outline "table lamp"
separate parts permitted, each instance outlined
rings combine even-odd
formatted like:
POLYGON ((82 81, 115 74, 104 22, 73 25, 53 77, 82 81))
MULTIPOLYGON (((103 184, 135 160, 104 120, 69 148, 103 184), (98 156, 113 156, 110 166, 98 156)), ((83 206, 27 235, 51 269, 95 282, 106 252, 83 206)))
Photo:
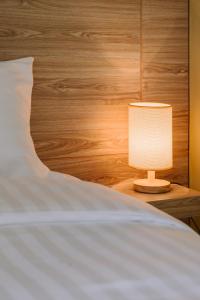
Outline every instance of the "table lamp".
POLYGON ((129 103, 129 165, 138 169, 147 170, 148 175, 146 179, 139 179, 134 181, 134 190, 145 193, 159 193, 168 192, 170 189, 170 182, 165 180, 155 179, 155 171, 165 170, 172 168, 173 163, 172 144, 172 108, 169 104, 145 102, 129 103))

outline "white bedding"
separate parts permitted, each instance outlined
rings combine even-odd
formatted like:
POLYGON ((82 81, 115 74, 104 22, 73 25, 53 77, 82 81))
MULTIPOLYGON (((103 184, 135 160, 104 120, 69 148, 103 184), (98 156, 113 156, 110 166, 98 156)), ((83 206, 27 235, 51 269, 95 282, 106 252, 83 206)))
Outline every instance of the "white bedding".
POLYGON ((200 237, 185 225, 146 204, 102 186, 81 181, 73 177, 50 172, 48 176, 42 179, 27 177, 23 179, 12 179, 0 178, 0 300, 100 300, 193 300, 200 299, 200 237))

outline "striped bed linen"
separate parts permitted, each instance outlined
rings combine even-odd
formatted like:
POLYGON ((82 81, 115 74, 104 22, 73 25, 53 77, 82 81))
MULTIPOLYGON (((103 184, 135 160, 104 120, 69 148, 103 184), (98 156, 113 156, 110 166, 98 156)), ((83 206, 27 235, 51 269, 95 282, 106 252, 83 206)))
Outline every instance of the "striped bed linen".
POLYGON ((200 237, 184 224, 148 205, 130 197, 121 194, 108 188, 54 172, 50 172, 46 178, 41 179, 37 178, 13 179, 0 178, 0 300, 118 300, 200 300, 200 237))

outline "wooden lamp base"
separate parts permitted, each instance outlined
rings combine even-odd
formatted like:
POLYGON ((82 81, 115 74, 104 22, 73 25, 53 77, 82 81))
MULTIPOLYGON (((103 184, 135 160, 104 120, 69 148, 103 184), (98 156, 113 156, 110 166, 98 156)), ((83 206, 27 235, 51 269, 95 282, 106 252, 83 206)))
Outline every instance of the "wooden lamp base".
POLYGON ((170 182, 165 180, 157 179, 155 177, 155 171, 148 171, 148 178, 144 179, 139 179, 134 181, 134 190, 138 192, 145 193, 154 194, 165 193, 170 191, 170 182))

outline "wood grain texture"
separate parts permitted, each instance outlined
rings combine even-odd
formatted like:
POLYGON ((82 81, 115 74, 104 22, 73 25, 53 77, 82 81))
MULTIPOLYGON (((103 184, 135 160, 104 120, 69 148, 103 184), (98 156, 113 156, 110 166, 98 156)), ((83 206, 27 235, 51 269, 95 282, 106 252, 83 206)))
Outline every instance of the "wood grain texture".
POLYGON ((187 185, 188 183, 188 114, 189 110, 188 95, 188 1, 184 0, 169 0, 165 1, 159 0, 142 0, 142 7, 142 100, 149 101, 157 101, 166 103, 170 103, 173 107, 173 128, 174 150, 174 168, 168 172, 168 178, 172 174, 171 179, 176 182, 187 185))
POLYGON ((174 124, 175 134, 174 146, 175 150, 175 168, 160 175, 187 185, 188 179, 188 147, 187 143, 188 135, 188 98, 186 94, 188 86, 187 71, 187 0, 167 1, 169 7, 160 0, 76 0, 5 0, 0 2, 0 60, 13 59, 26 56, 34 56, 34 83, 31 122, 31 130, 38 155, 41 159, 50 169, 74 175, 83 179, 99 182, 109 185, 132 176, 141 177, 141 172, 129 167, 127 157, 127 121, 128 103, 132 101, 151 100, 171 102, 175 111, 175 120, 174 124), (173 12, 169 9, 170 5, 174 8, 173 12))

